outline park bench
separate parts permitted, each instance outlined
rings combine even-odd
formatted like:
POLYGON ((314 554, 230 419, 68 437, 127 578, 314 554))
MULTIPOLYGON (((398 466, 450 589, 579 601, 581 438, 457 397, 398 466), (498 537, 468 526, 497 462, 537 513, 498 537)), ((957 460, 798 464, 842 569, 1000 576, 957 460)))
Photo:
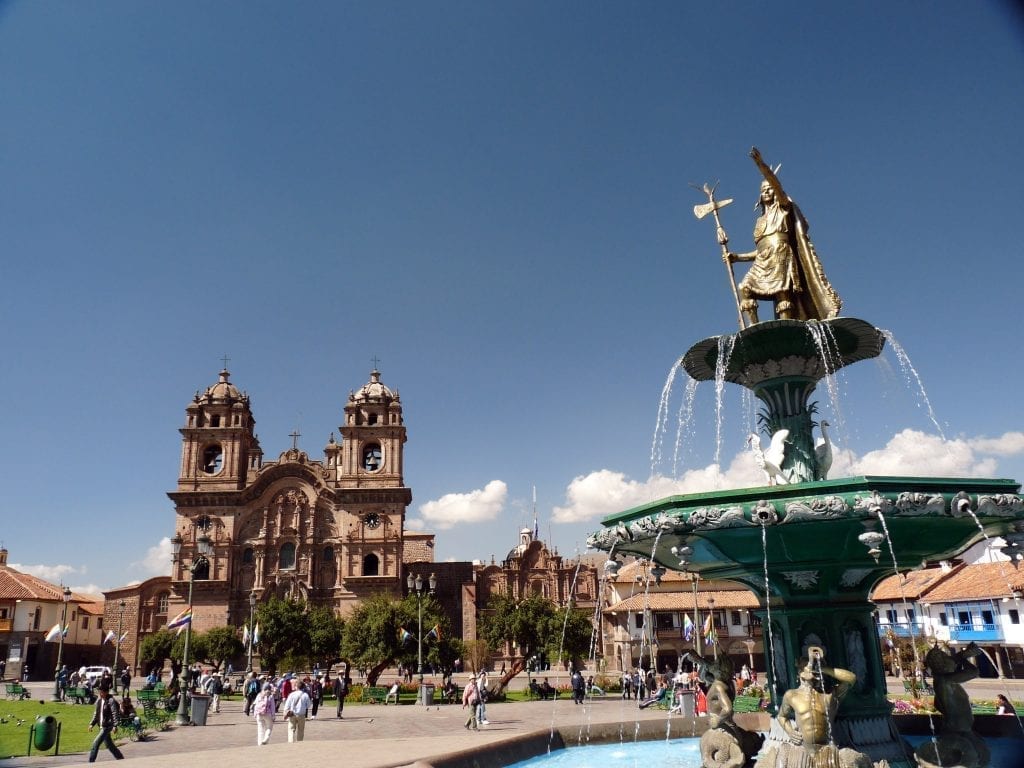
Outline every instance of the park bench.
POLYGON ((995 715, 997 712, 997 706, 993 704, 976 703, 972 702, 972 712, 976 715, 995 715))
POLYGON ((760 712, 760 708, 761 698, 757 696, 737 696, 733 702, 733 709, 735 713, 743 713, 760 712))
POLYGON ((29 698, 30 696, 29 692, 19 683, 15 682, 6 684, 6 698, 19 700, 29 698))
POLYGON ((164 691, 159 691, 155 689, 149 690, 137 690, 137 700, 143 711, 143 719, 152 722, 161 723, 169 717, 169 713, 166 707, 168 698, 164 696, 164 691))
POLYGON ((456 684, 447 692, 442 691, 442 700, 446 703, 452 704, 461 702, 462 690, 456 684))
POLYGON ((365 703, 385 703, 389 688, 388 687, 368 686, 363 688, 362 692, 361 701, 365 703))
POLYGON ((119 717, 114 732, 115 739, 127 738, 131 741, 141 741, 145 740, 145 728, 142 720, 133 716, 128 717, 119 717))
POLYGON ((95 695, 88 687, 82 686, 77 687, 71 687, 67 688, 65 693, 66 699, 71 701, 76 704, 82 704, 93 703, 95 700, 95 695))

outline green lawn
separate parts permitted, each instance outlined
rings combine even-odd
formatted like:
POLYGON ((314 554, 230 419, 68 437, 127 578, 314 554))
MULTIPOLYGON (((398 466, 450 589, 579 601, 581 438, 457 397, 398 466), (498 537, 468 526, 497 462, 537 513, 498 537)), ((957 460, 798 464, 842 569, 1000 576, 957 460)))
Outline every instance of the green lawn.
MULTIPOLYGON (((37 700, 15 701, 3 699, 0 703, 0 722, 0 739, 0 760, 27 754, 31 727, 38 716, 53 715, 61 725, 60 742, 60 754, 86 752, 97 734, 96 730, 88 732, 88 724, 92 717, 93 707, 88 705, 77 705, 37 700)), ((33 746, 32 754, 38 754, 33 746)), ((53 754, 52 748, 47 754, 53 754)))

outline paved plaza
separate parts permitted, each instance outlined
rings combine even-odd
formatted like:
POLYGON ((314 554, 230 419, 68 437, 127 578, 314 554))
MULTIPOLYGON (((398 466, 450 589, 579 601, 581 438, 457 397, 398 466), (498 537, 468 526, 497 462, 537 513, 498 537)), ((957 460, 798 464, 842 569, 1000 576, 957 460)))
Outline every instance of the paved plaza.
MULTIPOLYGON (((244 716, 242 701, 225 701, 219 714, 210 714, 207 726, 173 726, 165 732, 151 732, 148 741, 120 745, 127 760, 147 768, 230 768, 280 760, 317 760, 327 754, 349 768, 390 768, 415 764, 456 767, 506 764, 546 751, 547 746, 572 746, 610 739, 628 741, 638 738, 675 738, 700 734, 707 718, 669 717, 663 709, 638 710, 636 702, 609 695, 576 706, 570 699, 487 704, 488 725, 475 732, 464 729, 468 711, 457 705, 346 705, 343 720, 335 719, 332 706, 321 709, 319 718, 307 722, 304 743, 288 744, 286 723, 277 719, 270 745, 257 747, 255 721, 244 716)), ((1007 690, 1014 699, 1024 699, 1024 680, 975 680, 967 685, 972 697, 989 699, 1007 690)), ((0 761, 2 768, 73 765, 86 763, 86 753, 72 755, 23 757, 0 761)), ((44 683, 31 683, 33 697, 45 696, 51 687, 44 683)), ((889 679, 890 692, 902 691, 902 681, 889 679)), ((102 749, 97 762, 114 761, 109 752, 102 749)))

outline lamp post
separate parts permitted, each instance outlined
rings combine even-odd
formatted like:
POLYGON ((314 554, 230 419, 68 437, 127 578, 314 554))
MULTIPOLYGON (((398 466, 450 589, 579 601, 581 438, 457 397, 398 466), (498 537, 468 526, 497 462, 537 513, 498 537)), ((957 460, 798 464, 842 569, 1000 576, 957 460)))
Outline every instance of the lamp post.
POLYGON ((714 605, 715 601, 713 597, 708 597, 709 614, 709 618, 713 642, 711 643, 713 648, 714 658, 717 662, 718 656, 718 648, 716 624, 714 610, 714 605))
POLYGON ((123 612, 126 605, 125 601, 121 600, 118 604, 119 609, 117 634, 115 640, 114 659, 112 669, 112 674, 114 678, 114 687, 116 692, 118 681, 117 667, 119 652, 119 648, 122 630, 123 612))
MULTIPOLYGON (((68 606, 72 595, 71 590, 65 586, 62 595, 62 599, 63 605, 60 626, 58 653, 55 670, 55 685, 52 700, 57 701, 62 700, 62 694, 60 680, 60 672, 62 665, 62 658, 68 606)), ((12 635, 13 633, 13 620, 12 622, 12 635)))
MULTIPOLYGON (((410 573, 407 577, 407 586, 410 592, 414 592, 416 596, 418 607, 418 630, 417 634, 418 652, 418 673, 420 686, 422 687, 423 681, 422 646, 423 635, 422 630, 422 618, 423 612, 422 601, 425 596, 423 579, 421 575, 414 576, 410 573)), ((437 581, 436 576, 432 573, 428 580, 429 592, 426 594, 433 595, 436 589, 437 581)))
POLYGON ((254 611, 257 599, 255 591, 251 591, 249 595, 249 605, 250 609, 249 620, 249 630, 247 656, 247 673, 251 673, 253 670, 252 655, 253 657, 253 637, 254 627, 253 623, 254 617, 254 611))
MULTIPOLYGON (((192 621, 190 616, 185 631, 185 639, 182 662, 182 674, 183 680, 179 680, 179 704, 176 719, 177 725, 188 725, 190 721, 188 706, 188 688, 187 683, 183 684, 188 678, 188 659, 192 621)), ((188 608, 191 613, 192 605, 196 567, 209 562, 207 558, 212 554, 212 543, 209 537, 204 532, 197 537, 196 542, 197 555, 188 567, 189 573, 188 608)), ((172 563, 178 562, 183 541, 180 535, 176 535, 171 541, 172 545, 172 563)))

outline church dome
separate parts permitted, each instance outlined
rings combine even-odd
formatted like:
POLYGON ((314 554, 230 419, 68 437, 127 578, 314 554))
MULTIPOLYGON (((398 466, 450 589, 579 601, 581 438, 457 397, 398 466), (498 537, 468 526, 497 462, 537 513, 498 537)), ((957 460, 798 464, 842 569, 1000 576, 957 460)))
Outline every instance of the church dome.
POLYGON ((398 400, 398 395, 394 393, 385 385, 380 380, 380 372, 374 368, 370 375, 370 381, 365 384, 358 390, 350 395, 350 401, 358 403, 388 403, 398 400))
POLYGON ((230 380, 230 372, 225 368, 220 372, 218 382, 207 388, 205 392, 200 399, 209 403, 230 403, 242 400, 244 396, 230 380))

